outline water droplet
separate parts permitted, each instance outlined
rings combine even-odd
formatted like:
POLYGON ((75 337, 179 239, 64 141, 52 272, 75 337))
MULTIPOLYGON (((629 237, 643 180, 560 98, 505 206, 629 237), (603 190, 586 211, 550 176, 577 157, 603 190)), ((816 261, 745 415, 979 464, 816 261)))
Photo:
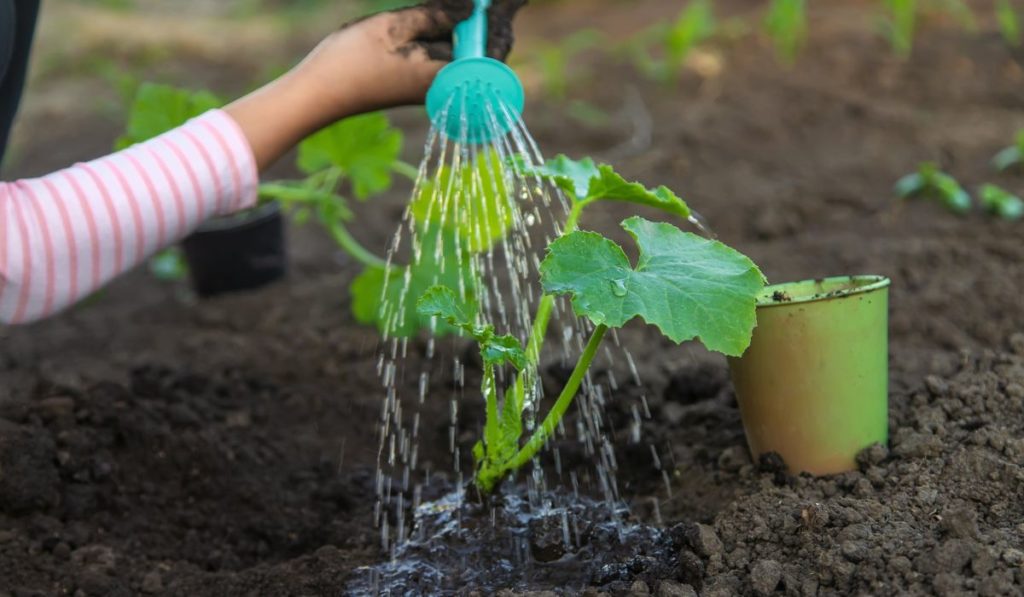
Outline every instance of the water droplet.
POLYGON ((612 293, 617 297, 623 297, 627 295, 626 280, 624 279, 618 279, 616 280, 612 280, 611 283, 612 293))

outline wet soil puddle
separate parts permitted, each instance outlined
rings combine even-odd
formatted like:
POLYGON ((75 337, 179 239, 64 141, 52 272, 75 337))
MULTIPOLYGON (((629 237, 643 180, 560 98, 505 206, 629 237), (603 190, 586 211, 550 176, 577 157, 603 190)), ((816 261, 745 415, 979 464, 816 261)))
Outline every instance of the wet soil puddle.
POLYGON ((501 588, 525 589, 558 587, 573 593, 592 585, 605 585, 645 577, 662 578, 675 576, 677 548, 673 535, 679 534, 638 523, 624 506, 613 508, 604 503, 562 492, 546 495, 544 505, 532 506, 524 493, 501 496, 501 504, 493 507, 465 500, 454 491, 437 500, 423 503, 416 511, 412 539, 397 548, 392 561, 358 570, 347 591, 357 594, 403 595, 446 594, 475 589, 489 595, 501 588))

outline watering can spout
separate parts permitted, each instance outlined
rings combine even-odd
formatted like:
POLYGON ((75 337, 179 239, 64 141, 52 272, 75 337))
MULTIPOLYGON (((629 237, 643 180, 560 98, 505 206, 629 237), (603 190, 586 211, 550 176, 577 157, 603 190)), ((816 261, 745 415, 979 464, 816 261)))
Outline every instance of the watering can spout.
POLYGON ((510 129, 521 114, 524 102, 524 90, 514 71, 502 62, 486 56, 487 34, 487 13, 491 0, 476 0, 473 13, 468 19, 457 24, 454 31, 454 60, 439 72, 426 96, 426 108, 433 125, 449 138, 470 143, 488 143, 495 135, 502 135, 510 129))

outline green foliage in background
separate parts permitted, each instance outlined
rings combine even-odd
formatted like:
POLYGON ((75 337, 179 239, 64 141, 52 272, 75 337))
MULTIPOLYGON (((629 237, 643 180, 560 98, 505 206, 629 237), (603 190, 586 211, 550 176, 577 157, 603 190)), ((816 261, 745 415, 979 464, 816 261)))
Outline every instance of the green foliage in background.
POLYGON ((685 6, 675 21, 669 24, 658 23, 643 31, 626 43, 626 50, 636 68, 642 73, 661 82, 671 82, 677 80, 690 53, 695 47, 713 36, 716 29, 716 23, 713 12, 713 6, 710 0, 694 0, 685 6))
POLYGON ((893 50, 901 57, 908 57, 912 51, 917 19, 917 0, 884 0, 885 16, 883 23, 884 32, 893 50))
POLYGON ((764 22, 765 30, 774 42, 777 55, 786 63, 791 64, 795 61, 797 54, 806 40, 808 27, 805 0, 773 0, 764 22))
POLYGON ((1024 128, 1016 133, 1014 144, 1005 148, 996 154, 992 160, 992 164, 997 170, 1002 171, 1021 166, 1024 162, 1024 128))
POLYGON ((983 208, 990 213, 1007 220, 1017 220, 1024 217, 1024 202, 1017 196, 994 184, 983 184, 979 190, 979 200, 983 208))
POLYGON ((593 48, 602 42, 603 38, 600 32, 590 29, 584 29, 571 34, 559 42, 538 44, 534 58, 539 66, 545 93, 553 99, 564 99, 572 82, 582 79, 589 74, 577 59, 581 53, 593 48))
POLYGON ((137 87, 133 101, 129 109, 125 133, 115 141, 115 149, 121 149, 145 141, 179 126, 191 119, 211 109, 218 108, 224 104, 219 98, 209 91, 194 91, 171 86, 146 82, 137 87))
POLYGON ((996 16, 1000 32, 1006 43, 1012 47, 1019 47, 1022 42, 1022 34, 1020 24, 1019 14, 1009 0, 998 0, 996 4, 996 16))
POLYGON ((939 169, 937 165, 932 162, 923 162, 918 167, 917 171, 901 178, 895 185, 895 193, 901 198, 921 197, 939 202, 952 211, 961 214, 968 212, 971 206, 971 198, 956 179, 939 169))

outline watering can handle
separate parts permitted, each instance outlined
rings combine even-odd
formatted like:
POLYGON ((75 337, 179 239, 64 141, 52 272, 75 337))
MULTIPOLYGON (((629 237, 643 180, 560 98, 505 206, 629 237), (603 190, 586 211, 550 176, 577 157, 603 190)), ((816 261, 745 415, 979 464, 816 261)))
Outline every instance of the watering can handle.
POLYGON ((455 60, 466 58, 485 57, 487 37, 487 12, 492 0, 475 0, 473 13, 469 18, 457 24, 454 29, 453 51, 455 60))

